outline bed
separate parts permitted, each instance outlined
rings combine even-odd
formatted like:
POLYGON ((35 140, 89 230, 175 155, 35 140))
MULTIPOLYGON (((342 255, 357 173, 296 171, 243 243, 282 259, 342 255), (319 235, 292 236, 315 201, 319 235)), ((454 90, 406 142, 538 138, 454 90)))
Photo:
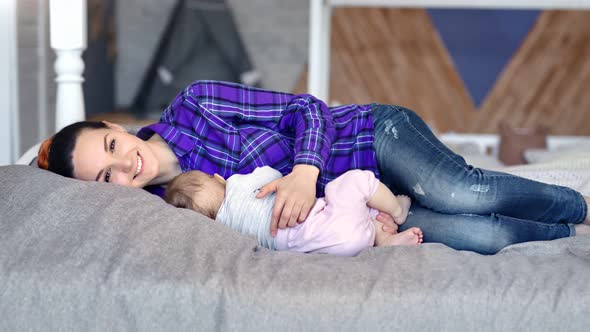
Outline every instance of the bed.
MULTIPOLYGON (((259 331, 273 330, 314 331, 338 330, 461 331, 548 331, 552 330, 585 331, 590 324, 590 236, 573 237, 552 241, 523 243, 507 247, 494 255, 486 256, 467 251, 458 251, 441 244, 427 243, 417 247, 370 248, 353 257, 277 252, 258 247, 255 239, 237 233, 193 211, 173 207, 144 190, 68 179, 34 167, 34 160, 28 159, 33 165, 13 165, 0 167, 0 317, 0 330, 222 330, 259 331)), ((542 181, 571 186, 590 195, 590 150, 573 150, 567 144, 548 150, 531 150, 528 154, 534 164, 497 168, 542 181)), ((494 151, 494 137, 460 136, 451 134, 440 137, 472 161, 482 163, 498 160, 480 151, 494 151)))
MULTIPOLYGON (((241 235, 193 211, 175 208, 144 190, 68 179, 31 166, 36 151, 34 147, 19 159, 19 165, 0 166, 0 327, 1 331, 94 330, 149 330, 326 331, 557 331, 587 331, 590 324, 590 237, 573 237, 553 241, 524 243, 510 246, 493 255, 486 256, 466 251, 458 251, 441 244, 429 243, 416 247, 370 248, 353 257, 275 252, 257 246, 255 239, 241 235)), ((497 147, 498 138, 491 136, 455 136, 448 134, 440 137, 474 163, 498 163, 490 166, 548 182, 567 185, 590 194, 590 159, 586 154, 556 147, 546 151, 529 151, 532 165, 504 168, 490 151, 497 147)))
POLYGON ((532 242, 510 246, 491 256, 454 250, 441 244, 424 244, 418 247, 370 248, 353 257, 345 258, 325 255, 276 252, 258 247, 254 239, 234 232, 193 211, 175 208, 143 190, 69 179, 26 165, 0 166, 0 331, 69 330, 228 330, 251 331, 281 330, 294 331, 358 330, 441 331, 549 331, 553 330, 586 331, 590 323, 590 286, 590 237, 576 237, 544 242, 532 242))

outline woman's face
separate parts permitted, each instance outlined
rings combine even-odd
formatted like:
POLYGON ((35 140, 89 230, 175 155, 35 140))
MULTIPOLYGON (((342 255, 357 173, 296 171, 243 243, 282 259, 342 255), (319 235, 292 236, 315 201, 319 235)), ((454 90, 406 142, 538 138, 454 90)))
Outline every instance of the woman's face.
POLYGON ((79 135, 73 153, 74 177, 81 180, 107 182, 133 187, 145 187, 149 182, 157 177, 159 169, 159 162, 149 145, 141 139, 126 132, 122 127, 110 123, 107 129, 85 129, 79 135))

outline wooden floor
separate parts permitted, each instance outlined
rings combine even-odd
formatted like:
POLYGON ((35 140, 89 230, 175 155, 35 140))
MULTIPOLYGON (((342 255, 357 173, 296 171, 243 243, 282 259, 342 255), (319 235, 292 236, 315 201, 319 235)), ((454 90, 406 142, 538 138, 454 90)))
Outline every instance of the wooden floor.
MULTIPOLYGON (((525 40, 482 104, 481 109, 476 109, 426 11, 417 9, 337 8, 333 13, 330 93, 331 101, 338 104, 379 102, 402 105, 417 111, 432 126, 439 131, 495 133, 501 120, 506 120, 516 127, 547 126, 551 134, 568 135, 590 135, 590 93, 585 93, 590 84, 590 11, 549 11, 543 12, 525 40)), ((306 91, 307 73, 303 73, 295 90, 298 94, 306 91)))

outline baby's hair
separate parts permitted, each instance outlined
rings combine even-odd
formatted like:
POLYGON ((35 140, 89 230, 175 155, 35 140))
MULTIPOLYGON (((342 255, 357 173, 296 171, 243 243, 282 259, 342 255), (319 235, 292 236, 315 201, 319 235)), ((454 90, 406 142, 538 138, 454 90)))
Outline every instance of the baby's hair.
POLYGON ((200 213, 212 219, 216 218, 216 211, 212 211, 204 208, 194 201, 195 196, 202 193, 204 189, 203 183, 198 176, 191 176, 194 171, 190 172, 182 173, 170 181, 166 189, 165 197, 164 198, 166 202, 177 207, 182 208, 191 209, 200 213))

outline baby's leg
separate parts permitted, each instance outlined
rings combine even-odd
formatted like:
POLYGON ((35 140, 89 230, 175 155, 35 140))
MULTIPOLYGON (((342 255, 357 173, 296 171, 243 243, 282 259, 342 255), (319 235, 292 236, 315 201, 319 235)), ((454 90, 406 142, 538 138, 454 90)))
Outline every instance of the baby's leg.
POLYGON ((386 246, 409 245, 419 245, 423 240, 423 235, 421 230, 417 227, 413 227, 402 232, 393 234, 386 232, 382 230, 382 224, 378 221, 374 220, 376 236, 375 234, 375 246, 386 246))
POLYGON ((403 224, 406 220, 408 215, 411 204, 411 200, 408 196, 402 195, 401 195, 396 196, 396 197, 398 201, 401 208, 401 213, 397 216, 392 216, 396 224, 399 225, 403 224))
POLYGON ((410 197, 402 195, 395 196, 387 186, 380 182, 375 193, 367 202, 367 206, 385 213, 389 214, 397 225, 401 225, 406 220, 411 203, 410 197))

